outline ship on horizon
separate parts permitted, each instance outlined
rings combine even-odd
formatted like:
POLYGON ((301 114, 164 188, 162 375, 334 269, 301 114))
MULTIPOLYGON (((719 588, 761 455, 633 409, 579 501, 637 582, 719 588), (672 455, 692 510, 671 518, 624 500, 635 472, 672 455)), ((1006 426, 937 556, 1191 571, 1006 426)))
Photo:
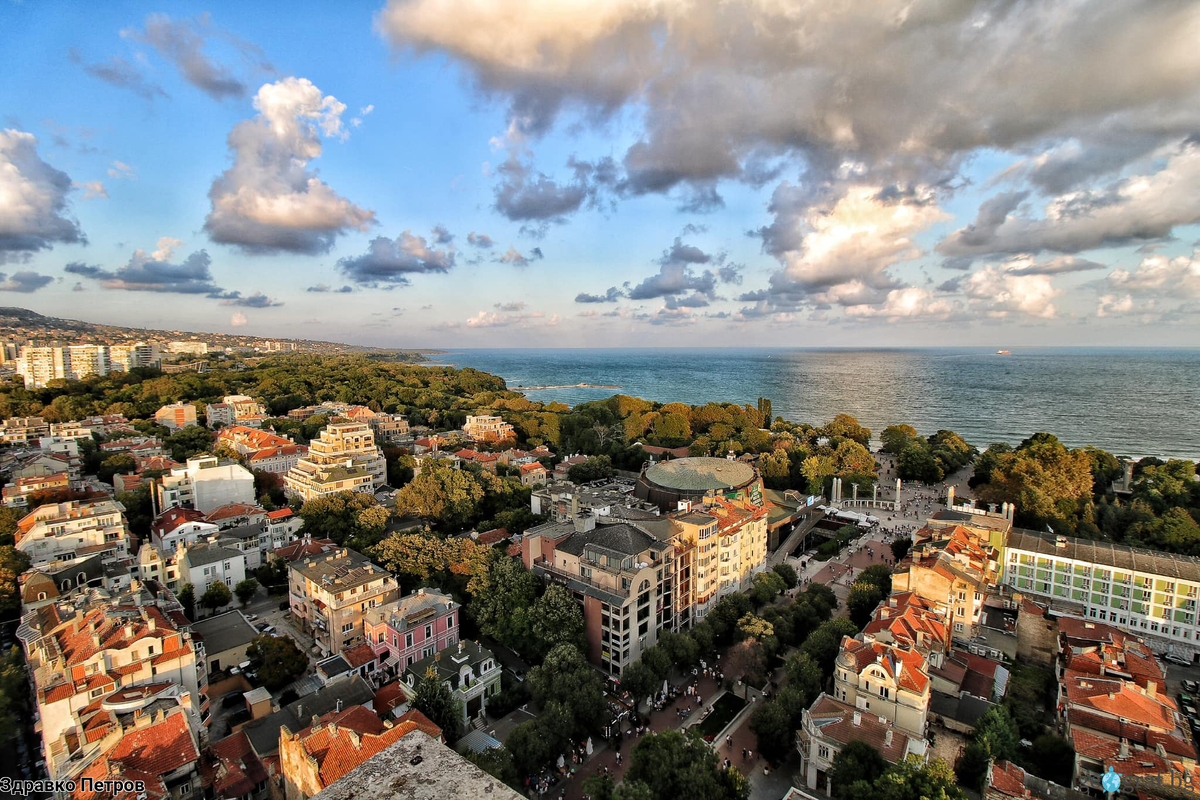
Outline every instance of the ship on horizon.
POLYGON ((1011 355, 1011 350, 1005 349, 1001 349, 997 351, 996 352, 997 355, 1011 355))

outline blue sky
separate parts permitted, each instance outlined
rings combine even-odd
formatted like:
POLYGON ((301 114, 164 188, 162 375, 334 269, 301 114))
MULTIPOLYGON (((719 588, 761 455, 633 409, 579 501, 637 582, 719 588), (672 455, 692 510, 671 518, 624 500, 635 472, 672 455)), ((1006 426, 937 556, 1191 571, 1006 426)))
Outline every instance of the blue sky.
POLYGON ((1047 3, 1033 10, 1002 4, 848 3, 819 16, 794 3, 615 0, 599 9, 577 0, 395 0, 388 4, 208 4, 180 9, 136 3, 0 5, 5 44, 0 64, 0 304, 110 323, 412 346, 1189 344, 1197 340, 1200 102, 1197 8, 1165 4, 1047 3))

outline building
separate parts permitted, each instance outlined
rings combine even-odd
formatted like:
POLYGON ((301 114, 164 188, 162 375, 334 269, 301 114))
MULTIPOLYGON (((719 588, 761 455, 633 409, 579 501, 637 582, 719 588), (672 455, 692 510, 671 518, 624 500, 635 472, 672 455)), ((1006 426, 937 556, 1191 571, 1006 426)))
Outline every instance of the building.
POLYGON ((269 797, 273 776, 254 749, 249 738, 244 731, 239 731, 211 745, 206 752, 202 765, 204 784, 211 786, 217 800, 265 800, 269 797))
POLYGON ((217 438, 218 444, 225 444, 246 458, 252 469, 281 474, 285 474, 292 469, 301 458, 307 455, 308 447, 296 444, 289 439, 269 432, 240 425, 232 425, 222 429, 217 438))
POLYGON ((172 554, 183 546, 206 540, 216 534, 219 530, 216 525, 206 522, 202 513, 196 510, 178 506, 169 508, 161 514, 150 525, 150 543, 166 554, 172 554))
POLYGON ((208 587, 215 583, 224 583, 231 591, 235 586, 246 578, 245 558, 240 551, 214 542, 203 542, 192 545, 185 545, 179 549, 176 557, 179 573, 179 579, 184 584, 191 584, 197 604, 208 587))
POLYGON ((41 417, 6 418, 0 426, 0 441, 6 444, 15 445, 27 445, 36 444, 40 438, 51 433, 50 425, 41 417))
POLYGON ((43 755, 51 779, 75 775, 101 751, 89 734, 89 724, 100 711, 123 711, 135 698, 128 694, 113 706, 105 709, 105 697, 146 686, 147 692, 138 701, 170 695, 170 705, 184 705, 193 724, 202 731, 208 720, 207 681, 203 653, 179 622, 187 623, 171 595, 156 595, 139 585, 126 596, 89 605, 67 603, 49 604, 25 614, 17 631, 32 675, 43 740, 43 755))
POLYGON ((338 781, 369 759, 402 739, 415 734, 423 734, 436 747, 442 738, 440 729, 418 712, 412 712, 394 723, 383 722, 371 711, 359 706, 341 711, 336 711, 313 721, 311 725, 293 734, 286 726, 280 729, 279 756, 286 800, 307 800, 338 781))
POLYGON ((285 487, 289 494, 306 501, 314 498, 345 491, 374 492, 386 483, 386 463, 382 451, 375 443, 374 434, 365 422, 334 422, 323 428, 318 439, 310 442, 309 451, 285 476, 285 487))
POLYGON ((522 800, 522 796, 422 730, 407 734, 315 796, 315 800, 440 800, 447 798, 462 798, 466 800, 522 800))
POLYGON ((319 556, 338 549, 338 545, 333 540, 320 538, 314 539, 306 536, 290 544, 276 549, 272 554, 272 559, 280 559, 288 563, 306 558, 319 556))
POLYGON ((77 788, 69 795, 72 800, 129 800, 140 797, 162 800, 199 800, 206 796, 200 771, 199 737, 185 710, 179 706, 162 708, 171 701, 158 697, 147 698, 144 691, 134 689, 115 692, 102 700, 101 722, 91 721, 88 732, 89 739, 100 742, 97 755, 78 776, 77 788), (108 789, 95 789, 103 781, 134 781, 133 775, 143 784, 140 792, 114 792, 108 789), (104 724, 115 719, 118 724, 104 724))
POLYGON ((29 504, 29 496, 36 493, 69 491, 70 481, 67 471, 45 475, 33 476, 22 478, 16 478, 2 490, 3 506, 17 508, 27 508, 29 504))
POLYGON ((363 622, 367 642, 373 646, 381 669, 390 677, 398 676, 402 670, 416 662, 455 645, 459 636, 458 622, 460 605, 449 596, 436 590, 422 587, 414 593, 368 610, 363 622))
POLYGON ((254 504, 255 500, 253 475, 249 470, 234 462, 221 462, 216 456, 202 455, 190 458, 184 466, 172 468, 169 474, 162 477, 157 486, 159 506, 165 509, 175 506, 185 506, 207 514, 222 506, 233 503, 254 504))
POLYGON ((206 355, 209 349, 208 344, 200 341, 190 340, 192 341, 175 341, 169 342, 166 346, 166 351, 172 354, 206 355))
POLYGON ((864 641, 907 647, 924 655, 932 666, 940 665, 951 645, 946 609, 935 605, 912 592, 904 591, 894 592, 876 608, 872 618, 863 629, 862 634, 864 641))
POLYGON ((1192 660, 1200 653, 1200 625, 1197 620, 1197 602, 1200 597, 1200 558, 1015 528, 1007 534, 1003 557, 1003 583, 1024 595, 1049 604, 1051 612, 1064 613, 1128 628, 1144 639, 1158 652, 1168 652, 1192 660))
POLYGON ((803 711, 802 724, 797 733, 797 746, 801 759, 800 772, 808 789, 831 792, 828 778, 834 760, 843 747, 853 741, 863 741, 875 748, 889 764, 899 763, 912 754, 924 760, 927 752, 927 743, 923 737, 911 735, 902 730, 886 717, 863 710, 822 693, 809 709, 803 711))
POLYGON ((368 610, 395 600, 398 596, 398 584, 394 576, 375 565, 364 556, 352 550, 344 548, 319 557, 293 561, 289 569, 289 598, 291 612, 305 633, 310 634, 323 655, 336 654, 364 639, 363 620, 368 610))
POLYGON ((158 367, 161 361, 158 343, 137 342, 132 344, 110 345, 108 349, 109 370, 114 371, 122 371, 127 372, 137 368, 158 367))
POLYGON ((467 437, 474 441, 481 442, 496 442, 515 437, 514 428, 511 424, 504 422, 501 417, 492 415, 468 415, 463 430, 467 437))
POLYGON ((530 501, 532 514, 548 516, 553 522, 569 522, 583 515, 620 518, 646 518, 659 515, 658 505, 634 497, 632 484, 628 482, 614 481, 602 486, 582 486, 566 481, 562 481, 534 489, 530 501), (642 513, 635 515, 625 514, 625 509, 642 513))
POLYGON ((178 402, 161 407, 155 414, 155 423, 166 428, 173 432, 189 426, 197 425, 197 415, 195 406, 189 403, 178 402))
POLYGON ((224 397, 221 403, 211 403, 206 406, 206 419, 207 425, 211 430, 221 426, 229 426, 242 422, 243 427, 249 427, 241 421, 251 419, 261 425, 261 420, 266 418, 266 410, 264 406, 250 397, 243 395, 230 395, 224 397))
POLYGON ((582 603, 589 659, 614 681, 626 665, 639 659, 643 650, 656 644, 659 630, 677 630, 678 624, 676 613, 675 529, 670 520, 662 519, 658 526, 632 522, 599 523, 592 516, 573 523, 549 523, 527 530, 521 544, 523 562, 541 578, 564 585, 582 603))
POLYGON ((521 484, 525 486, 536 487, 545 486, 548 480, 549 473, 543 465, 539 462, 533 462, 531 463, 522 464, 518 467, 521 484))
POLYGON ((31 611, 49 603, 55 603, 62 599, 72 597, 91 588, 106 588, 107 571, 103 554, 77 558, 70 561, 59 561, 31 568, 18 577, 22 609, 26 611, 31 611))
POLYGON ((466 642, 459 640, 457 644, 415 662, 405 668, 402 677, 408 692, 414 694, 421 680, 432 670, 449 688, 461 705, 463 725, 482 717, 486 711, 487 699, 501 692, 501 663, 496 660, 491 651, 475 642, 466 642))
POLYGON ((259 633, 240 611, 232 610, 192 623, 191 628, 194 639, 203 645, 210 675, 243 663, 247 660, 246 650, 259 633))
POLYGON ((947 527, 926 527, 914 533, 914 544, 908 555, 897 566, 893 573, 892 590, 898 592, 909 591, 934 604, 948 609, 952 624, 951 636, 964 640, 973 638, 984 608, 984 598, 1000 580, 999 554, 975 531, 961 525, 947 527))
POLYGON ((676 570, 681 580, 677 598, 683 623, 690 624, 703 618, 721 598, 731 593, 747 591, 751 587, 753 575, 766 567, 768 535, 766 507, 749 502, 743 493, 731 499, 715 496, 670 516, 680 533, 676 540, 676 570))
POLYGON ((377 441, 383 442, 394 443, 408 437, 410 433, 410 427, 406 417, 400 414, 391 414, 374 411, 364 406, 351 406, 338 415, 352 421, 367 423, 371 428, 377 441))
POLYGON ((16 365, 16 371, 24 380, 26 388, 43 388, 52 380, 78 380, 95 375, 104 376, 109 370, 108 350, 104 345, 82 344, 69 346, 22 346, 16 365))
POLYGON ((128 530, 124 516, 124 508, 116 501, 105 499, 72 501, 42 505, 25 516, 17 524, 15 547, 29 556, 33 567, 54 561, 72 559, 81 556, 104 552, 111 559, 123 558, 129 554, 128 530))
POLYGON ((709 496, 720 495, 729 499, 746 499, 756 505, 762 505, 762 481, 754 466, 736 460, 707 457, 693 457, 650 464, 643 468, 635 487, 635 495, 640 499, 652 502, 665 512, 676 510, 682 501, 697 501, 709 496))
POLYGON ((834 698, 865 713, 885 718, 900 730, 915 737, 923 738, 931 695, 931 683, 925 658, 918 652, 895 645, 864 641, 847 636, 843 638, 834 671, 834 698))
POLYGON ((219 540, 223 545, 238 550, 246 558, 246 570, 254 570, 269 561, 271 555, 274 551, 291 543, 302 526, 303 521, 288 508, 268 514, 264 512, 261 520, 220 529, 219 540))

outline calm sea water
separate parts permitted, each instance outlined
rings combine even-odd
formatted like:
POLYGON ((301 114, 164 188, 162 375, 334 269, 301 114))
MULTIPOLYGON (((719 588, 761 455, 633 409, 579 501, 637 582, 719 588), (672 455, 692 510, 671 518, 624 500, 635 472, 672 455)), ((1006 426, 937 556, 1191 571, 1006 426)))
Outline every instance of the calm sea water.
POLYGON ((477 368, 503 377, 511 386, 590 384, 619 385, 622 389, 559 389, 527 392, 532 399, 576 404, 621 393, 658 401, 754 403, 759 396, 771 398, 775 414, 797 422, 823 423, 842 411, 856 417, 877 435, 888 424, 909 423, 925 435, 948 427, 982 449, 992 442, 1015 443, 1037 431, 1050 431, 1070 446, 1094 445, 1119 455, 1200 458, 1200 350, 1026 348, 1005 356, 980 348, 936 349, 499 349, 451 351, 436 361, 477 368))

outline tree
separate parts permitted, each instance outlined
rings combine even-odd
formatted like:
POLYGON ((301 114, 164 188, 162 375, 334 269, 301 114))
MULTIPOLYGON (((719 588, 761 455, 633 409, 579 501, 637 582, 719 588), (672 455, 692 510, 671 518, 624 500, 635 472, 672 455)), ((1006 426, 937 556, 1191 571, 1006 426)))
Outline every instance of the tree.
POLYGON ((919 438, 918 432, 912 426, 904 424, 885 427, 881 435, 882 451, 898 456, 915 440, 919 438))
POLYGON ((1069 450, 1050 434, 1040 433, 1026 440, 1012 453, 999 453, 988 468, 989 482, 978 486, 978 497, 992 503, 1012 502, 1016 504, 1016 524, 1043 530, 1048 524, 1057 531, 1072 532, 1077 520, 1091 500, 1093 483, 1090 456, 1082 450, 1069 450))
POLYGON ((230 603, 232 599, 232 594, 229 588, 223 583, 218 581, 209 585, 203 594, 200 599, 200 605, 205 608, 214 611, 230 603))
POLYGON ((258 679, 269 691, 278 691, 305 673, 309 663, 307 657, 289 636, 272 636, 263 634, 256 637, 247 648, 246 655, 258 679))
POLYGON ((507 747, 502 745, 494 748, 489 748, 478 753, 468 752, 466 756, 468 760, 498 780, 517 791, 521 791, 521 784, 513 755, 507 747))
POLYGON ((772 566, 772 570, 784 580, 785 588, 790 590, 796 587, 799 581, 796 570, 789 564, 785 562, 781 562, 772 566))
POLYGON ((925 761, 915 754, 909 756, 903 761, 887 768, 874 782, 860 781, 851 784, 849 800, 964 800, 965 796, 956 784, 954 773, 942 758, 935 758, 925 761))
POLYGON ((860 628, 864 627, 870 620, 875 609, 883 598, 883 594, 876 584, 858 580, 852 584, 847 604, 850 620, 860 628))
POLYGON ((133 474, 136 470, 136 462, 132 456, 125 453, 120 453, 104 459, 97 472, 97 478, 112 485, 114 474, 133 474))
POLYGON ((397 492, 395 506, 396 514, 419 516, 447 530, 458 530, 464 527, 474 518, 484 494, 482 485, 468 470, 454 469, 447 465, 436 464, 422 468, 422 472, 397 492))
POLYGON ((559 644, 571 644, 582 650, 586 648, 583 614, 579 603, 565 588, 558 584, 552 584, 534 604, 532 616, 532 631, 542 653, 548 652, 559 644))
POLYGON ((640 709, 643 702, 653 695, 659 686, 660 680, 644 662, 639 660, 628 665, 622 672, 619 685, 621 689, 629 692, 634 703, 635 709, 640 709))
POLYGON ((239 603, 244 607, 248 605, 254 597, 259 587, 259 582, 254 578, 248 578, 235 585, 234 593, 238 599, 239 603))
POLYGON ((572 465, 568 470, 568 480, 577 484, 581 484, 596 480, 609 478, 614 475, 611 458, 607 455, 589 456, 583 463, 572 465))
POLYGON ((0 507, 0 546, 11 545, 15 545, 15 535, 17 531, 17 523, 24 515, 20 513, 17 509, 8 507, 0 507))
POLYGON ((899 563, 907 554, 911 548, 913 542, 908 538, 900 538, 893 540, 890 546, 896 563, 899 563))
POLYGON ((761 642, 753 639, 747 639, 736 644, 727 652, 724 662, 730 679, 743 680, 748 684, 753 680, 764 676, 766 667, 766 654, 765 649, 761 642))
POLYGON ((509 646, 521 649, 529 649, 532 630, 531 609, 537 596, 538 579, 518 561, 505 555, 496 554, 470 590, 472 597, 468 609, 483 633, 509 646))
POLYGON ((187 618, 192 621, 196 620, 195 609, 194 585, 189 583, 183 585, 177 595, 177 599, 183 607, 184 613, 187 618))
POLYGON ((570 644, 560 644, 550 651, 543 662, 530 671, 528 678, 531 693, 535 700, 543 704, 556 702, 573 711, 576 734, 597 730, 603 723, 607 711, 602 678, 586 661, 579 649, 570 644))
POLYGON ((365 519, 360 517, 360 512, 376 507, 378 503, 372 495, 366 493, 346 491, 313 499, 305 502, 299 510, 299 516, 304 520, 304 533, 313 538, 328 538, 341 545, 363 534, 369 534, 371 530, 364 530, 364 522, 369 526, 374 526, 378 520, 373 518, 365 519))
POLYGON ((872 784, 885 773, 888 767, 888 763, 876 748, 861 740, 853 740, 846 744, 835 756, 828 776, 833 797, 838 800, 849 796, 848 792, 849 786, 857 781, 865 781, 872 784))
POLYGON ((433 666, 429 666, 417 685, 412 706, 441 728, 444 739, 448 743, 456 742, 461 733, 463 712, 461 702, 455 697, 447 683, 441 679, 433 666))
POLYGON ((1028 751, 1028 768, 1038 776, 1063 786, 1069 785, 1072 777, 1075 754, 1072 745, 1065 739, 1052 733, 1045 733, 1033 740, 1033 745, 1028 751))
POLYGON ((933 454, 922 440, 916 440, 903 450, 897 458, 897 476, 903 480, 930 483, 940 482, 945 476, 945 472, 938 463, 933 454))
POLYGON ((800 649, 802 653, 807 653, 820 668, 823 675, 830 675, 844 636, 852 636, 858 632, 858 627, 847 618, 836 618, 824 622, 806 638, 800 649))
POLYGON ((855 417, 847 414, 839 414, 823 428, 824 435, 832 439, 843 438, 852 440, 865 447, 869 447, 871 435, 870 430, 862 426, 855 417))
POLYGON ((757 749, 772 764, 777 763, 787 756, 793 745, 794 728, 792 719, 784 705, 776 701, 772 701, 760 705, 755 711, 750 720, 750 729, 755 733, 757 740, 757 749))
POLYGON ((659 681, 668 678, 672 664, 672 659, 661 643, 648 648, 643 651, 640 659, 651 671, 659 681))
POLYGON ((752 581, 752 596, 755 603, 760 606, 774 599, 787 588, 784 578, 774 571, 768 571, 755 574, 752 581))
POLYGON ((799 652, 792 652, 785 661, 785 667, 788 677, 788 687, 794 689, 801 694, 801 703, 806 709, 814 701, 821 692, 825 677, 822 673, 819 665, 809 653, 799 652))
POLYGON ((630 767, 625 776, 625 781, 645 784, 652 798, 687 798, 691 800, 746 800, 749 794, 748 785, 735 769, 725 770, 721 768, 716 754, 702 739, 697 728, 692 726, 686 734, 671 730, 643 737, 632 749, 630 767))
POLYGON ((664 631, 659 633, 658 644, 667 654, 675 666, 682 671, 688 670, 698 662, 700 653, 700 648, 695 638, 691 633, 681 632, 664 631))
POLYGON ((204 428, 199 426, 188 426, 171 434, 164 439, 164 449, 168 450, 173 460, 183 463, 193 456, 211 451, 213 444, 212 434, 204 428))
POLYGON ((891 569, 886 565, 882 564, 873 564, 862 571, 857 578, 857 580, 874 585, 878 587, 883 597, 891 595, 892 579, 891 569))
POLYGON ((19 585, 19 576, 29 568, 30 558, 27 554, 9 545, 0 546, 0 619, 16 616, 21 608, 21 601, 19 585))
POLYGON ((30 717, 28 686, 22 649, 14 645, 0 660, 0 743, 5 743, 18 734, 20 720, 30 717))

